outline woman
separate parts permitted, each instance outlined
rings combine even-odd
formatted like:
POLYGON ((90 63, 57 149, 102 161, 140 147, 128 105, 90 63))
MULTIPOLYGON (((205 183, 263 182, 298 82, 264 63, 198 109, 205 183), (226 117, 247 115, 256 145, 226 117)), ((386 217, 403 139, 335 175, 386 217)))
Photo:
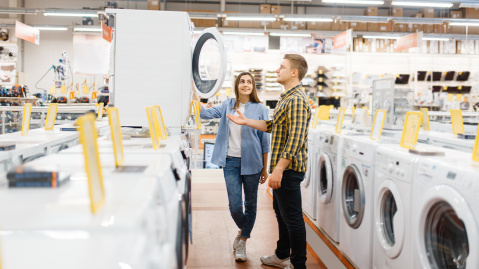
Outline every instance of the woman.
MULTIPOLYGON (((221 118, 212 157, 211 162, 223 168, 229 203, 230 213, 238 228, 240 229, 234 241, 233 246, 236 261, 246 261, 246 241, 250 236, 256 218, 258 182, 262 184, 267 180, 267 157, 270 146, 270 138, 268 134, 246 126, 237 125, 229 120, 225 115, 230 114, 237 115, 237 109, 243 112, 247 117, 262 120, 269 119, 268 110, 260 101, 258 97, 254 77, 249 73, 243 72, 235 79, 235 98, 228 98, 220 105, 210 108, 201 108, 200 117, 206 119, 221 118), (245 209, 243 213, 242 190, 244 189, 245 203, 245 209)), ((193 98, 198 99, 195 93, 193 98)))

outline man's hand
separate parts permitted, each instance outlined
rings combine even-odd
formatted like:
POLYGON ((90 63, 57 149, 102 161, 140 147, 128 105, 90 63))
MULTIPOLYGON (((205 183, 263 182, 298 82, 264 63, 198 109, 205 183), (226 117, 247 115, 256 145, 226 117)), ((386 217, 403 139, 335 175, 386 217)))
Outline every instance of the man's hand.
POLYGON ((275 169, 271 175, 270 174, 268 185, 273 189, 278 189, 281 187, 281 183, 283 174, 282 171, 275 169))
POLYGON ((238 116, 230 115, 231 114, 226 115, 230 120, 239 125, 246 125, 247 121, 247 119, 244 114, 239 111, 240 110, 236 110, 238 114, 238 116))
POLYGON ((259 183, 261 184, 265 183, 265 182, 268 178, 268 174, 266 170, 267 169, 263 169, 261 172, 259 183))

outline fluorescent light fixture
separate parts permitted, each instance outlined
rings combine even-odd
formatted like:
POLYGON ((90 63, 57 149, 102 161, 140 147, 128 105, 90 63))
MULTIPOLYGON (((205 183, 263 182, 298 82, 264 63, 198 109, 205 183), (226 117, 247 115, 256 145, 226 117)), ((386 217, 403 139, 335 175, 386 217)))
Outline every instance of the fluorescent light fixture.
POLYGON ((479 2, 470 2, 468 3, 460 3, 459 8, 477 8, 475 9, 479 8, 479 2))
POLYGON ((100 32, 103 30, 99 27, 94 27, 96 28, 90 27, 74 27, 74 31, 77 32, 100 32))
POLYGON ((270 36, 278 36, 282 37, 280 36, 289 37, 311 37, 311 34, 307 34, 291 33, 270 33, 270 36))
POLYGON ((224 35, 238 35, 255 36, 264 36, 264 33, 258 32, 223 32, 224 35))
POLYGON ((71 11, 55 10, 51 11, 47 10, 43 12, 44 16, 57 16, 76 17, 96 17, 98 16, 97 11, 89 11, 91 12, 85 11, 71 11))
POLYGON ((452 22, 448 25, 453 26, 479 26, 479 23, 469 22, 452 22))
POLYGON ((439 38, 427 37, 423 37, 422 40, 437 41, 447 41, 450 39, 448 38, 439 38))
POLYGON ((9 8, 0 8, 0 14, 36 14, 37 12, 37 10, 31 9, 27 9, 9 8))
POLYGON ((398 39, 401 37, 397 36, 374 36, 364 35, 363 38, 379 39, 398 39))
POLYGON ((227 15, 226 20, 235 21, 276 21, 276 18, 274 17, 248 17, 232 16, 228 16, 227 15))
POLYGON ((410 1, 412 2, 406 1, 393 1, 391 4, 391 5, 396 6, 409 6, 428 7, 438 7, 449 8, 453 6, 453 4, 449 2, 420 2, 410 1))
POLYGON ((368 5, 380 5, 384 4, 384 1, 378 1, 370 0, 372 1, 362 0, 322 0, 322 3, 341 4, 349 4, 368 5))
POLYGON ((43 30, 52 31, 63 31, 68 30, 68 27, 64 26, 33 26, 33 28, 43 31, 43 30))
POLYGON ((334 20, 331 18, 323 18, 305 17, 287 17, 283 18, 283 21, 295 21, 312 22, 331 22, 334 20))

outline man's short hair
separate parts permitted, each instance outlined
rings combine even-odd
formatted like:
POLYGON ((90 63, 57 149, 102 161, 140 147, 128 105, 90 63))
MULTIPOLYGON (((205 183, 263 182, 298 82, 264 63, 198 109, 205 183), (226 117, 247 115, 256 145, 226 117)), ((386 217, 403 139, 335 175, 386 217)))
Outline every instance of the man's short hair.
POLYGON ((304 78, 306 74, 308 69, 308 65, 304 57, 300 55, 296 54, 285 54, 284 59, 288 60, 290 64, 292 69, 297 69, 298 71, 299 79, 300 81, 304 78))

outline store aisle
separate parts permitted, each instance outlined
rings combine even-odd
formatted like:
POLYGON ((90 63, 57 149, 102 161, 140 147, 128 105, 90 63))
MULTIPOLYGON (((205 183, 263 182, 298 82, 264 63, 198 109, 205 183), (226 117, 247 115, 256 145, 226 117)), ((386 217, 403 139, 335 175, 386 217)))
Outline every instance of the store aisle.
MULTIPOLYGON (((226 190, 222 170, 207 169, 209 170, 192 170, 192 179, 193 243, 190 249, 187 267, 196 269, 205 268, 213 269, 228 268, 276 268, 262 265, 259 258, 264 255, 272 254, 275 249, 278 230, 271 199, 266 192, 266 184, 260 186, 258 196, 258 205, 256 222, 250 238, 247 242, 247 252, 248 258, 247 262, 238 263, 234 261, 234 253, 231 245, 238 230, 229 214, 226 190)), ((322 268, 308 251, 308 258, 307 267, 311 269, 322 268)))

